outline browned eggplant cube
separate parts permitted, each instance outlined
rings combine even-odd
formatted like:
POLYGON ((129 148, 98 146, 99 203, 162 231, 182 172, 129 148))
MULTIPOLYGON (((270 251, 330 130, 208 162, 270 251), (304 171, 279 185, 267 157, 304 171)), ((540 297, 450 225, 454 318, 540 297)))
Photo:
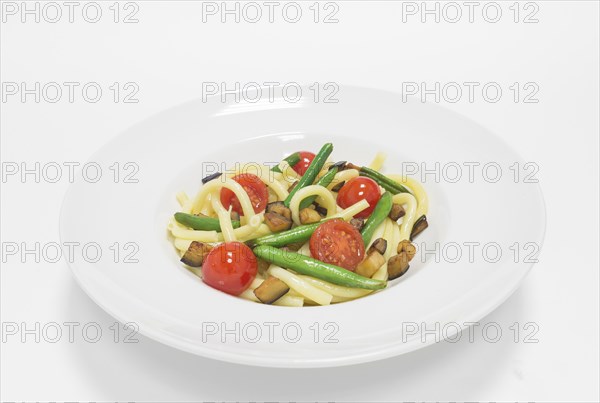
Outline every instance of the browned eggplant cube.
POLYGON ((202 243, 203 242, 193 241, 188 248, 188 249, 182 257, 180 261, 189 266, 194 267, 201 267, 206 256, 213 249, 210 245, 202 243))
POLYGON ((368 251, 367 254, 371 253, 374 250, 378 251, 381 255, 385 254, 387 247, 387 242, 388 241, 383 238, 378 238, 373 242, 368 251))
POLYGON ((292 224, 292 220, 287 218, 280 214, 273 212, 269 212, 264 215, 265 222, 266 224, 272 232, 280 232, 291 228, 292 224))
POLYGON ((276 301, 288 292, 290 289, 284 282, 279 279, 275 277, 269 277, 258 287, 254 291, 255 296, 264 304, 271 304, 276 301))
POLYGON ((405 211, 402 205, 394 203, 392 207, 388 216, 388 217, 394 221, 396 221, 405 215, 405 211))
POLYGON ((388 279, 391 280, 398 278, 405 274, 409 268, 408 258, 405 251, 403 253, 393 256, 388 260, 388 279))

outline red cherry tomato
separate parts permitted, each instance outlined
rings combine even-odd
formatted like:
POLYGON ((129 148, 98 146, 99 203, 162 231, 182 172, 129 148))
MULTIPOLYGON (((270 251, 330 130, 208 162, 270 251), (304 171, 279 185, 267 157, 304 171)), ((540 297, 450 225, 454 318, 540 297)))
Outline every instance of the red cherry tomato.
POLYGON ((221 244, 211 250, 205 259, 202 268, 203 281, 211 287, 232 295, 239 295, 248 288, 256 276, 257 270, 257 260, 251 249, 243 243, 237 242, 230 242, 221 244))
POLYGON ((364 199, 369 203, 369 207, 354 216, 356 218, 366 218, 371 214, 380 198, 380 192, 379 185, 372 179, 364 177, 357 177, 348 181, 340 190, 337 197, 337 204, 343 208, 347 208, 364 199))
POLYGON ((310 250, 313 257, 323 262, 339 266, 349 270, 354 271, 359 263, 363 260, 365 252, 363 240, 361 235, 355 227, 340 219, 333 219, 325 222, 317 227, 310 239, 310 250))
POLYGON ((304 174, 315 157, 315 154, 307 151, 301 151, 299 152, 298 152, 300 159, 300 161, 292 167, 299 175, 304 175, 304 174))
MULTIPOLYGON (((257 213, 265 210, 268 199, 268 192, 266 186, 259 177, 253 174, 240 174, 233 177, 232 179, 240 184, 247 193, 249 197, 254 210, 257 213)), ((239 201, 234 192, 226 188, 221 188, 220 201, 227 210, 231 206, 233 211, 237 212, 238 214, 243 215, 243 211, 239 201)))

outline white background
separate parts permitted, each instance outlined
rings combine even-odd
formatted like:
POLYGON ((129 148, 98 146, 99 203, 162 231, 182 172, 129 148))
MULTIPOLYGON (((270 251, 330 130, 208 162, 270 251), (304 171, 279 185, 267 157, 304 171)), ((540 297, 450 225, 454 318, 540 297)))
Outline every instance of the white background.
MULTIPOLYGON (((504 138, 527 161, 537 162, 547 210, 547 233, 540 260, 518 291, 504 304, 481 322, 499 322, 505 334, 497 344, 484 341, 480 332, 475 342, 443 343, 403 356, 369 364, 335 369, 289 370, 244 367, 205 359, 177 351, 138 335, 139 344, 113 343, 109 327, 115 321, 94 304, 75 284, 66 263, 37 263, 30 256, 24 264, 15 256, 3 256, 1 275, 1 320, 6 323, 99 322, 106 334, 98 344, 63 339, 56 344, 3 334, 1 370, 1 400, 59 401, 314 400, 458 400, 599 401, 598 198, 598 85, 599 11, 598 2, 538 2, 537 23, 513 22, 512 2, 500 2, 503 16, 497 24, 486 22, 478 8, 471 24, 466 15, 457 23, 421 21, 419 15, 402 20, 402 2, 338 2, 337 24, 313 23, 309 3, 301 3, 305 14, 298 24, 288 23, 276 12, 274 23, 220 22, 218 15, 203 23, 200 2, 138 2, 137 24, 114 23, 110 3, 102 3, 103 17, 97 24, 87 23, 76 9, 74 24, 65 17, 59 23, 20 21, 20 16, 4 15, 1 31, 1 82, 98 82, 105 91, 100 103, 88 103, 76 92, 75 103, 64 98, 55 104, 10 96, 1 103, 2 162, 85 162, 93 152, 126 128, 156 112, 201 96, 202 82, 295 82, 303 84, 331 82, 402 91, 402 82, 491 82, 499 82, 505 93, 498 103, 486 102, 478 92, 472 104, 465 95, 458 103, 439 102, 486 126, 504 138), (114 103, 109 87, 114 82, 139 84, 138 104, 114 103), (538 103, 514 102, 509 85, 534 81, 539 86, 538 103), (536 323, 535 343, 525 343, 525 331, 514 342, 511 324, 536 323)), ((47 183, 10 177, 3 181, 1 198, 2 242, 58 242, 58 213, 69 182, 47 183)))

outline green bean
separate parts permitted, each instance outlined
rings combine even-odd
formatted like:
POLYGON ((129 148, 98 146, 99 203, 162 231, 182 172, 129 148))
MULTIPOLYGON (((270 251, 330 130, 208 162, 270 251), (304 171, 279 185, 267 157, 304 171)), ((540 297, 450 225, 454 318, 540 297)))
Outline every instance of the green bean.
MULTIPOLYGON (((283 159, 285 160, 284 161, 288 162, 289 166, 292 167, 297 164, 300 160, 300 156, 298 152, 296 152, 283 159)), ((271 169, 271 171, 281 173, 281 171, 278 164, 271 169)))
MULTIPOLYGON (((184 213, 180 212, 176 212, 174 216, 176 221, 183 225, 191 228, 195 230, 221 231, 220 223, 218 218, 209 217, 205 216, 198 216, 184 213)), ((240 225, 240 221, 232 220, 233 228, 238 228, 240 225)))
POLYGON ((262 259, 282 267, 293 270, 298 273, 314 277, 335 284, 348 287, 372 290, 378 290, 386 287, 387 282, 373 279, 361 276, 353 272, 337 266, 325 263, 307 256, 298 253, 286 251, 270 246, 264 245, 255 247, 253 251, 256 256, 262 259))
POLYGON ((376 229, 384 220, 388 215, 392 207, 392 196, 390 192, 385 192, 380 198, 374 209, 372 213, 365 223, 365 224, 361 232, 365 246, 368 245, 376 229))
MULTIPOLYGON (((327 187, 333 180, 338 171, 338 167, 333 167, 314 184, 327 187)), ((301 201, 299 206, 299 210, 305 208, 309 206, 316 200, 317 196, 310 196, 301 201)))
POLYGON ((374 180, 382 187, 386 190, 390 192, 394 195, 400 193, 411 193, 408 189, 399 183, 389 178, 385 175, 377 171, 367 167, 358 167, 352 166, 359 170, 359 174, 366 177, 370 178, 374 180))
POLYGON ((307 241, 318 226, 324 222, 322 221, 305 225, 301 225, 291 229, 274 234, 267 235, 248 241, 249 245, 268 245, 277 247, 281 247, 292 243, 303 242, 307 241))
POLYGON ((326 143, 320 150, 315 157, 304 174, 299 180, 287 197, 284 202, 285 206, 289 207, 291 200, 297 191, 304 187, 312 184, 325 163, 327 159, 333 150, 333 145, 330 143, 326 143))

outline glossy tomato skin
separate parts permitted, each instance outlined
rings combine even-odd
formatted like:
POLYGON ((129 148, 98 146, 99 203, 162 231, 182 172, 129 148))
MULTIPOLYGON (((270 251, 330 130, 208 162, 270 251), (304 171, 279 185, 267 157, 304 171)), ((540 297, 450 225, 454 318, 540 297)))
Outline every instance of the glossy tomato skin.
POLYGON ((364 199, 369 203, 369 207, 354 216, 356 218, 366 218, 371 214, 375 207, 381 196, 379 186, 374 180, 364 177, 357 177, 348 181, 340 190, 337 197, 337 204, 343 208, 347 208, 364 199))
POLYGON ((315 157, 315 154, 311 152, 305 151, 300 151, 298 153, 300 157, 300 161, 292 167, 298 174, 302 176, 306 171, 315 157))
POLYGON ((325 222, 318 227, 311 236, 309 245, 312 257, 313 257, 323 262, 332 264, 349 270, 354 271, 359 263, 363 260, 365 253, 363 240, 361 235, 355 227, 341 219, 334 219, 325 222))
POLYGON ((238 295, 247 289, 255 278, 257 273, 257 260, 251 249, 245 244, 238 242, 222 243, 210 251, 206 257, 202 267, 202 271, 203 281, 210 286, 231 295, 238 295))
MULTIPOLYGON (((233 177, 232 179, 240 184, 248 194, 252 205, 255 212, 258 213, 265 210, 268 200, 268 191, 266 186, 259 177, 253 174, 240 174, 233 177)), ((223 205, 227 210, 231 206, 233 211, 237 212, 238 214, 243 215, 243 210, 239 201, 234 192, 226 188, 221 188, 220 199, 223 205)))

